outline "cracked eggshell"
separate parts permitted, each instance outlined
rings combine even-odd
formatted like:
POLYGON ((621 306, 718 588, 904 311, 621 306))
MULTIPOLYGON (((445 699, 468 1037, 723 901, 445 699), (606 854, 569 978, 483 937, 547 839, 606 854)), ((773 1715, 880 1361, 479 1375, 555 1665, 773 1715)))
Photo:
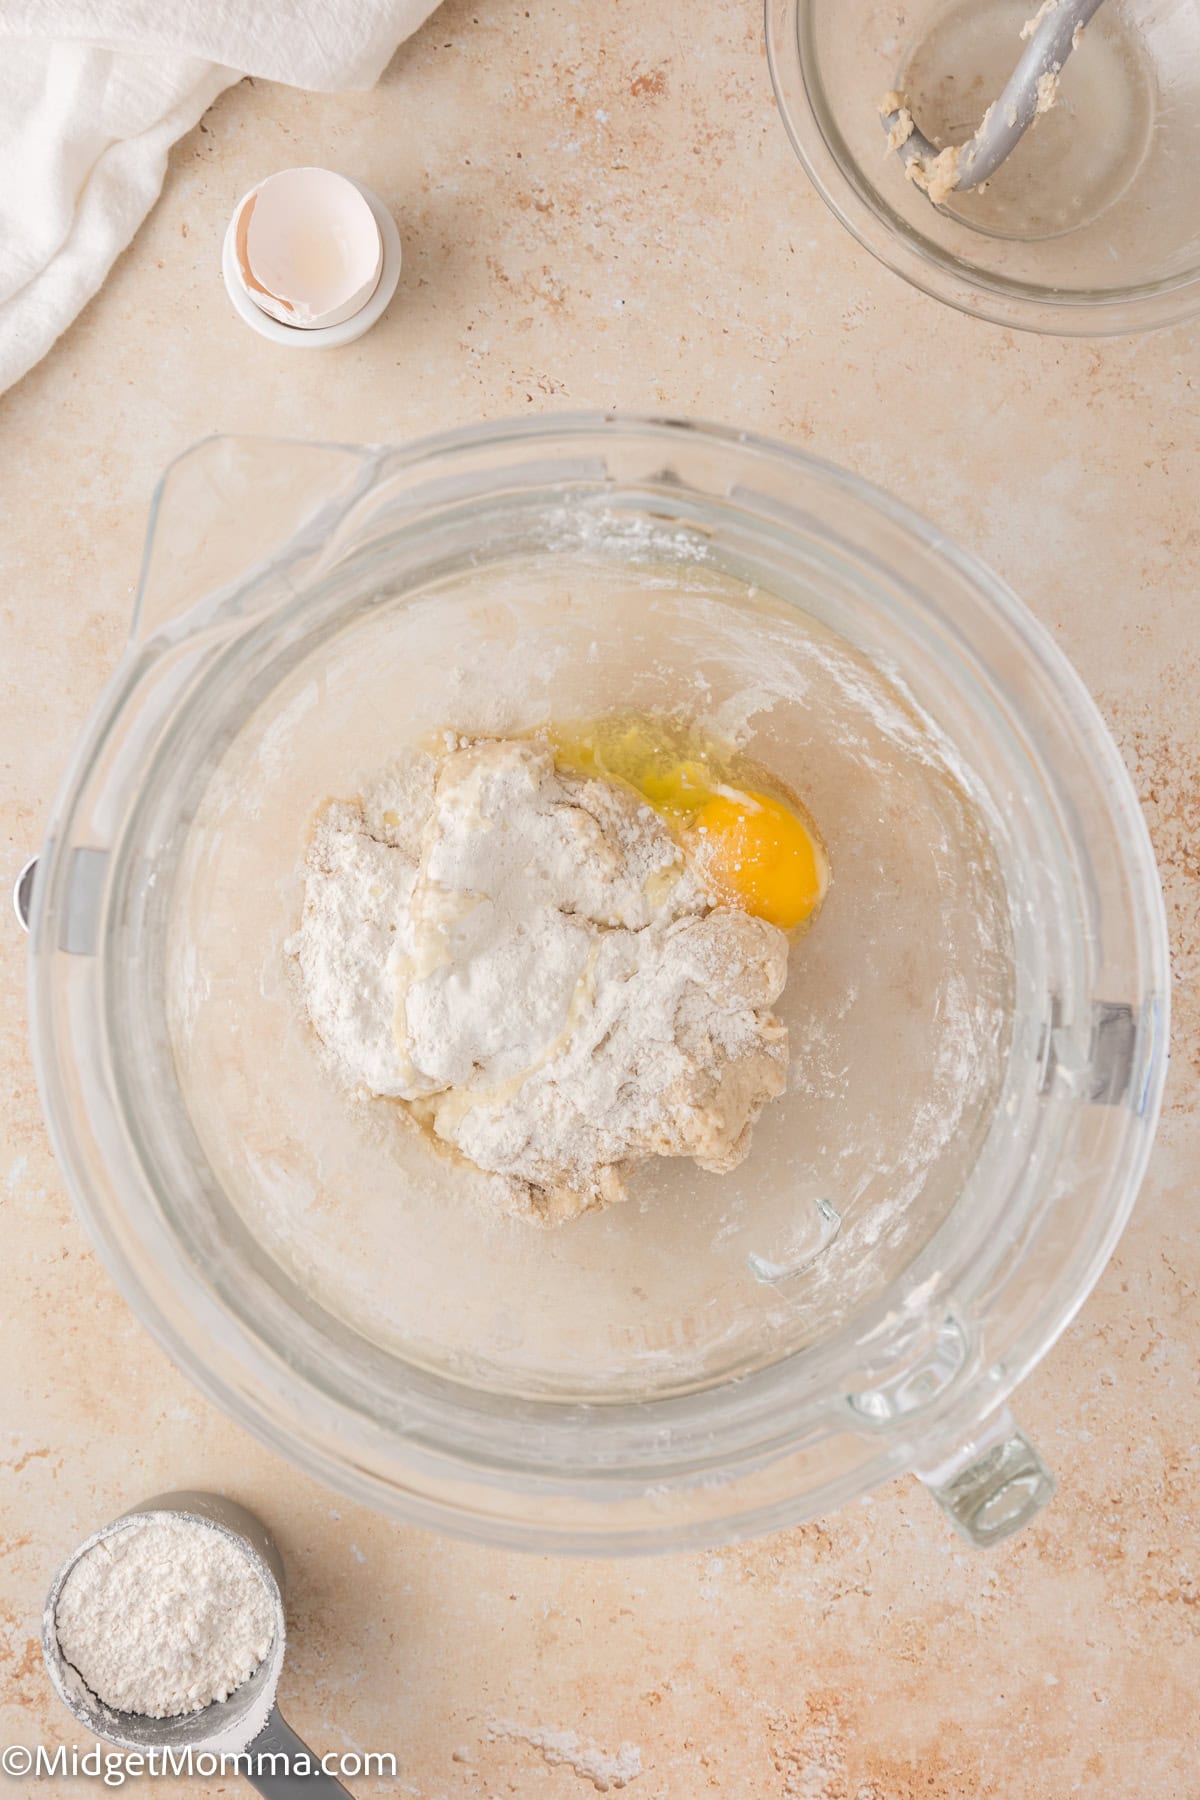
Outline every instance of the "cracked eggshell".
POLYGON ((268 177, 245 197, 237 215, 234 246, 239 277, 248 295, 261 310, 283 323, 302 329, 320 329, 350 319, 366 305, 379 283, 383 260, 382 236, 369 204, 352 181, 322 168, 296 168, 268 177))

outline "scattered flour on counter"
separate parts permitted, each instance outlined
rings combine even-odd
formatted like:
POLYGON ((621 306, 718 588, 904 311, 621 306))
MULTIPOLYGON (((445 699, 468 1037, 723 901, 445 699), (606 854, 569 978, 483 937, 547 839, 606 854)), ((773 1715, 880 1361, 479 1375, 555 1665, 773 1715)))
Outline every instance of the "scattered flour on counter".
POLYGON ((254 1568, 222 1532, 198 1522, 145 1515, 92 1546, 75 1564, 59 1593, 54 1627, 63 1656, 91 1693, 114 1709, 161 1719, 194 1712, 233 1693, 254 1672, 272 1647, 274 1615, 271 1599, 254 1568))
POLYGON ((597 1792, 623 1789, 643 1773, 640 1748, 632 1743, 622 1743, 616 1752, 605 1752, 573 1731, 560 1731, 537 1727, 525 1727, 502 1721, 489 1725, 489 1737, 526 1744, 538 1752, 547 1766, 567 1766, 582 1779, 590 1781, 597 1792))
POLYGON ((752 1122, 786 1082, 787 1033, 770 1009, 787 979, 787 939, 776 927, 739 911, 712 905, 666 824, 631 791, 611 782, 559 772, 548 745, 524 741, 451 741, 441 757, 417 754, 379 780, 360 801, 328 803, 318 817, 308 851, 302 924, 287 946, 297 962, 310 1020, 346 1084, 401 1102, 435 1139, 501 1179, 506 1209, 538 1223, 553 1223, 624 1197, 626 1170, 650 1154, 690 1156, 705 1169, 730 1169, 746 1155, 752 1122))

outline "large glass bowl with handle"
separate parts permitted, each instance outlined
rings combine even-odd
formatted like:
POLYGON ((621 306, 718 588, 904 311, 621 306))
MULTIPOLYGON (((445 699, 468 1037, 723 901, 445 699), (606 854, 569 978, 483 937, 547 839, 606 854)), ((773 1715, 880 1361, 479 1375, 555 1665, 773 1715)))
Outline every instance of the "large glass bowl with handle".
POLYGON ((41 1093, 66 1181, 109 1270, 143 1322, 209 1397, 280 1452, 361 1501, 430 1526, 504 1544, 602 1553, 712 1542, 813 1517, 914 1469, 971 1541, 985 1545, 1023 1523, 1051 1494, 1054 1478, 1009 1414, 1012 1392, 1077 1312, 1111 1253, 1145 1171, 1164 1079, 1168 994, 1166 936, 1154 860, 1129 778, 1088 694, 1031 613, 989 570, 876 488, 790 447, 705 424, 583 415, 475 427, 392 449, 210 439, 170 467, 156 496, 132 637, 61 786, 32 888, 32 1025, 41 1093), (502 733, 629 708, 703 717, 806 797, 824 833, 834 874, 824 912, 793 950, 783 1008, 793 1072, 738 1170, 719 1176, 662 1160, 633 1174, 630 1201, 545 1233, 481 1211, 470 1178, 375 1105, 352 1102, 328 1073, 288 974, 307 821, 325 796, 345 794, 400 746, 439 728, 502 733))

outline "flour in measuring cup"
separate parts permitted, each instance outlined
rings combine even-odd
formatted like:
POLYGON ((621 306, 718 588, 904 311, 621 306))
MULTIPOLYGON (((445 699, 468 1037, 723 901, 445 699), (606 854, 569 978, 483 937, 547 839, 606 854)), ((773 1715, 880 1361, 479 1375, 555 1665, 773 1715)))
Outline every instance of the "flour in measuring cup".
POLYGON ((91 1694, 114 1709, 160 1719, 191 1713, 226 1697, 251 1676, 272 1647, 275 1622, 271 1598, 251 1563, 224 1534, 198 1521, 145 1515, 128 1522, 94 1545, 74 1564, 58 1596, 54 1620, 59 1649, 91 1694))
POLYGON ((747 1154, 753 1120, 786 1083, 787 1033, 771 1009, 786 980, 788 943, 783 931, 740 910, 713 905, 665 822, 625 786, 560 770, 548 745, 524 740, 460 742, 452 738, 442 756, 416 755, 377 782, 361 800, 326 804, 308 849, 302 926, 290 941, 310 1020, 344 1082, 372 1096, 400 1101, 435 1141, 497 1177, 503 1209, 546 1225, 625 1197, 628 1170, 649 1155, 691 1156, 705 1170, 731 1169, 747 1154))

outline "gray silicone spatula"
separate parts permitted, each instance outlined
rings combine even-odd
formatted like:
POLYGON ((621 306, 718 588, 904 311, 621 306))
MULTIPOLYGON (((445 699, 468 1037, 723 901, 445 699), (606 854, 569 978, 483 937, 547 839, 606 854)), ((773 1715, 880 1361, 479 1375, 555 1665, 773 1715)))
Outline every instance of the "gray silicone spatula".
POLYGON ((43 1653, 54 1689, 76 1718, 89 1732, 127 1752, 186 1752, 244 1758, 237 1766, 268 1800, 352 1800, 347 1789, 331 1775, 319 1771, 320 1758, 309 1751, 280 1714, 275 1695, 285 1650, 284 1567, 278 1547, 266 1527, 251 1512, 220 1495, 186 1490, 157 1496, 139 1505, 81 1545, 57 1573, 46 1602, 42 1631, 43 1653), (132 1525, 145 1513, 174 1520, 194 1521, 223 1534, 251 1564, 266 1587, 276 1620, 272 1645, 260 1667, 224 1701, 215 1701, 197 1712, 161 1719, 112 1709, 90 1692, 64 1658, 58 1642, 55 1615, 61 1587, 80 1557, 97 1543, 132 1525))
POLYGON ((1026 45, 1002 94, 987 110, 976 134, 962 146, 939 150, 919 128, 900 93, 890 93, 881 104, 881 120, 894 148, 916 182, 939 204, 951 194, 980 186, 1001 166, 1037 116, 1052 104, 1059 74, 1077 44, 1079 34, 1098 9, 1103 0, 1048 0, 1028 23, 1026 45))

